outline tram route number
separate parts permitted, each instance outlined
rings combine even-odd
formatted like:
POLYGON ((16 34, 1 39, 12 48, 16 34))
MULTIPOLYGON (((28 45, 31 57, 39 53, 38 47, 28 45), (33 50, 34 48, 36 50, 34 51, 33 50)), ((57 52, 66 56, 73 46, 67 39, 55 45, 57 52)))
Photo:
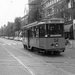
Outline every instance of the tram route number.
POLYGON ((60 40, 58 38, 54 38, 54 42, 58 42, 60 40))

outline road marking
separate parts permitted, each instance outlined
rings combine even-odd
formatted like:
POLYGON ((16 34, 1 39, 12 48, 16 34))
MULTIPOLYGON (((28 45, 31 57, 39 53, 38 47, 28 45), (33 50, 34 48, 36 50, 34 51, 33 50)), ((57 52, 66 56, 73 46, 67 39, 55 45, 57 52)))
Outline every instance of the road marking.
POLYGON ((24 67, 31 75, 35 75, 34 72, 33 72, 25 65, 16 57, 7 49, 3 46, 2 47, 12 56, 24 67))

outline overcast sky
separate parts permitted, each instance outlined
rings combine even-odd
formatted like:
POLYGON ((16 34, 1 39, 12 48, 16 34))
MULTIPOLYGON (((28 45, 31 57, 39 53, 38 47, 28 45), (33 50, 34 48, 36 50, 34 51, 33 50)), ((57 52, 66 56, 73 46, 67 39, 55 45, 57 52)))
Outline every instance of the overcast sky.
POLYGON ((5 24, 7 24, 8 20, 10 22, 14 22, 15 17, 20 17, 24 16, 24 8, 27 7, 28 0, 0 0, 0 27, 4 25, 5 24))

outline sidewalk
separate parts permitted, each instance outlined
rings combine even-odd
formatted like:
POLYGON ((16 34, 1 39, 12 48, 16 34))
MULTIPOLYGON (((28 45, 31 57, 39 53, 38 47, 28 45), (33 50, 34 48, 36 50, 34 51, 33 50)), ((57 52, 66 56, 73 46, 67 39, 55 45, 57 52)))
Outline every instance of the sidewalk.
POLYGON ((70 42, 71 43, 67 45, 66 48, 68 48, 75 49, 75 40, 69 40, 70 42))

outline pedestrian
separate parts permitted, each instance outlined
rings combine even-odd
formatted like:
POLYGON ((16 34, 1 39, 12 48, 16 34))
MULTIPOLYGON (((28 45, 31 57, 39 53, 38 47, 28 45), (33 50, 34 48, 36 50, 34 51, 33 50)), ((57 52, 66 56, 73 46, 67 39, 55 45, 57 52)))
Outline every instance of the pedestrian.
POLYGON ((66 45, 70 44, 69 38, 67 38, 65 44, 66 45))

